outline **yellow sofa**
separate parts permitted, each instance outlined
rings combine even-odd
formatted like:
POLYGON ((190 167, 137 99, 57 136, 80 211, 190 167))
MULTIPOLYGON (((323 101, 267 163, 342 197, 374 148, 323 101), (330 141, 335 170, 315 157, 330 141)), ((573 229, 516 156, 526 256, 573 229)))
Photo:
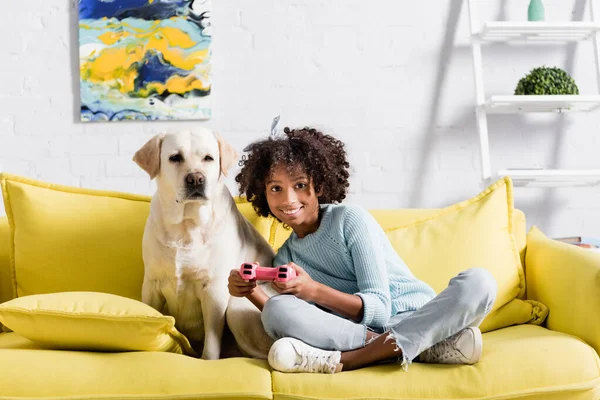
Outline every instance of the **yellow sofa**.
MULTIPOLYGON (((447 234, 485 236, 495 228, 489 218, 502 220, 496 232, 507 236, 502 238, 490 236, 489 246, 507 238, 514 245, 516 269, 505 279, 500 271, 496 276, 506 297, 484 325, 484 350, 480 363, 471 366, 412 364, 406 372, 391 363, 333 375, 309 374, 285 374, 272 371, 264 360, 238 358, 209 361, 167 351, 89 351, 50 349, 15 332, 0 333, 0 399, 291 399, 543 399, 600 400, 600 256, 584 250, 548 239, 534 227, 527 235, 524 213, 512 209, 510 181, 505 180, 493 188, 465 202, 440 210, 372 210, 373 215, 390 235, 398 251, 422 249, 405 256, 409 258, 422 257, 424 238, 448 241, 448 252, 470 240, 451 241, 447 234), (506 191, 495 198, 508 199, 508 214, 502 215, 489 200, 501 190, 506 191), (515 317, 515 309, 525 310, 527 318, 515 317), (484 214, 488 220, 477 222, 484 214)), ((141 284, 141 237, 148 210, 149 197, 66 187, 5 175, 2 181, 3 195, 12 226, 6 217, 0 219, 0 304, 17 297, 44 293, 86 290, 113 293, 139 300, 141 284)), ((290 233, 273 219, 256 217, 248 203, 238 200, 238 207, 276 249, 290 233)), ((431 267, 415 270, 438 291, 447 277, 431 267)), ((446 257, 448 266, 463 253, 446 257)), ((487 254, 471 243, 473 253, 487 254)), ((493 254, 490 268, 502 257, 493 254)))

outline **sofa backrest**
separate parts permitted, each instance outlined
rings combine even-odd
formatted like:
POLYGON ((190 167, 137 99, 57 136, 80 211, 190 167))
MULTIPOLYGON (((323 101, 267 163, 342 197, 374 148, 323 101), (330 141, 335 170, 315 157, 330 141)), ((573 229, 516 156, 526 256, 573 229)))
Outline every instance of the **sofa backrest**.
MULTIPOLYGON (((0 217, 0 303, 15 298, 15 276, 9 259, 11 241, 7 217, 0 217)), ((290 231, 284 228, 282 224, 273 218, 264 218, 257 215, 252 208, 251 204, 241 199, 236 199, 236 203, 240 211, 257 229, 272 246, 277 250, 289 235, 290 231)), ((425 218, 437 212, 437 209, 400 209, 396 210, 370 210, 371 213, 385 230, 405 225, 413 221, 425 218)), ((525 215, 518 209, 513 215, 517 244, 521 257, 522 263, 526 242, 526 226, 525 215)), ((131 267, 143 271, 143 263, 140 257, 136 265, 131 267)), ((144 224, 141 220, 138 225, 142 230, 144 224)), ((137 216, 137 217, 145 220, 145 216, 137 216)), ((142 237, 142 231, 138 235, 142 237)))

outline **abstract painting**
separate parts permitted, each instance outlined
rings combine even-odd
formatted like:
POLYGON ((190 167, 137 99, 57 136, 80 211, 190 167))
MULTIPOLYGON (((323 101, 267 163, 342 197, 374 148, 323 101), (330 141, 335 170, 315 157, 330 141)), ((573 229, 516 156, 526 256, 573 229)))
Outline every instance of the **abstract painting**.
POLYGON ((79 0, 79 37, 81 121, 153 120, 211 119, 211 29, 210 18, 211 0, 79 0))

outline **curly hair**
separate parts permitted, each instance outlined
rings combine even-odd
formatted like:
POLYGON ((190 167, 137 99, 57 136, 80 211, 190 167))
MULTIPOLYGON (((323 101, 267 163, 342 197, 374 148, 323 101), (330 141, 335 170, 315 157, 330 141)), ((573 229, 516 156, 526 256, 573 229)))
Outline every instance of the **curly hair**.
POLYGON ((345 198, 348 186, 349 167, 343 142, 313 128, 293 129, 286 127, 283 135, 258 141, 251 144, 243 150, 248 153, 240 162, 241 170, 235 179, 239 186, 239 192, 251 202, 254 209, 259 215, 266 217, 272 214, 267 203, 266 192, 266 181, 274 169, 280 166, 285 166, 289 172, 303 170, 309 177, 318 195, 319 204, 336 203, 342 202, 345 198))

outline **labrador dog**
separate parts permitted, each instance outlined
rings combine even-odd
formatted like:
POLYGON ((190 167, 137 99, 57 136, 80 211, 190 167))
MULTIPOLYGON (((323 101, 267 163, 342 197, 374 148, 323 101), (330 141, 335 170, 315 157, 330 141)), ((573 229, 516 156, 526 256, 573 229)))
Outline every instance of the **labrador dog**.
MULTIPOLYGON (((266 359, 272 341, 264 331, 258 309, 246 299, 230 297, 228 290, 228 276, 231 269, 240 267, 243 262, 254 261, 270 267, 274 253, 272 248, 238 210, 230 192, 224 182, 228 170, 237 159, 236 151, 218 135, 204 127, 191 130, 154 136, 134 154, 133 160, 156 181, 157 189, 151 200, 150 211, 143 237, 143 258, 145 269, 142 290, 142 301, 159 311, 174 317, 177 329, 186 336, 203 359, 218 359, 221 355, 223 334, 226 321, 242 355, 266 359)), ((272 295, 274 291, 264 288, 272 295)))

